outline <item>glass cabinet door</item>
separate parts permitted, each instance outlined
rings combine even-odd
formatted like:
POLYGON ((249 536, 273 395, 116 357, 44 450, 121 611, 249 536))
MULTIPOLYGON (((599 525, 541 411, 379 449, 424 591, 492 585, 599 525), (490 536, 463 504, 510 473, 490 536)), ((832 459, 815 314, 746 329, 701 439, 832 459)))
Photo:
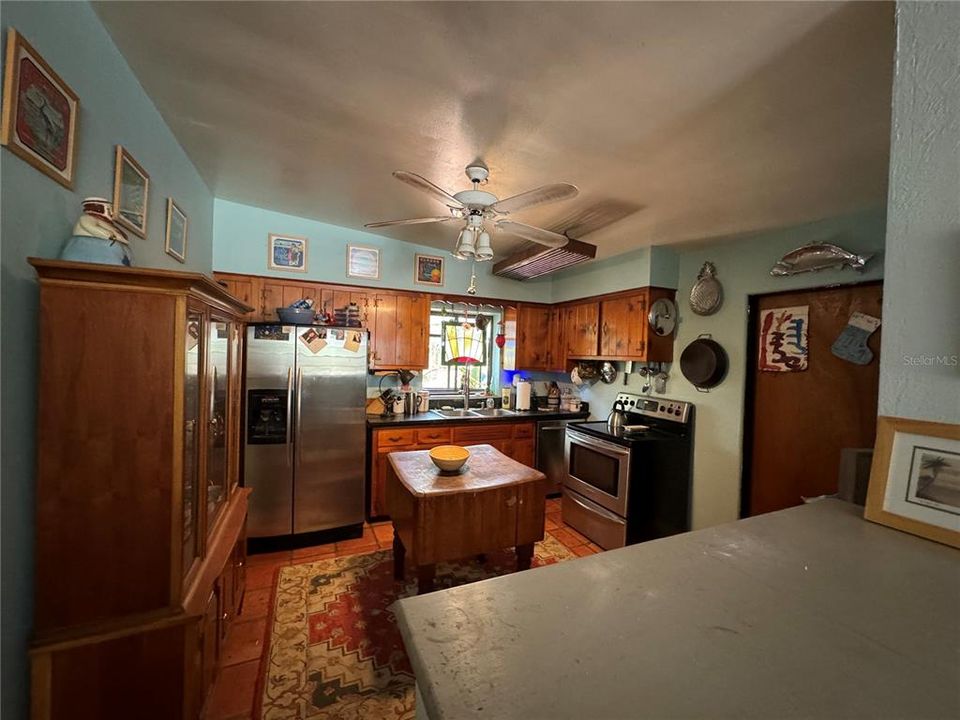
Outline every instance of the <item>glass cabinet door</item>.
POLYGON ((241 396, 240 398, 242 363, 242 335, 240 323, 229 323, 230 338, 230 368, 228 381, 230 397, 230 411, 228 421, 228 484, 228 495, 239 485, 240 418, 241 396))
POLYGON ((228 430, 227 421, 230 368, 229 355, 231 327, 229 323, 215 320, 209 324, 207 351, 207 364, 208 420, 206 478, 207 482, 207 530, 212 529, 227 499, 228 491, 228 430))
POLYGON ((195 311, 188 311, 186 321, 184 379, 184 427, 183 450, 182 525, 182 575, 186 578, 200 554, 199 531, 200 510, 199 503, 199 429, 201 405, 200 368, 203 334, 203 315, 195 311))

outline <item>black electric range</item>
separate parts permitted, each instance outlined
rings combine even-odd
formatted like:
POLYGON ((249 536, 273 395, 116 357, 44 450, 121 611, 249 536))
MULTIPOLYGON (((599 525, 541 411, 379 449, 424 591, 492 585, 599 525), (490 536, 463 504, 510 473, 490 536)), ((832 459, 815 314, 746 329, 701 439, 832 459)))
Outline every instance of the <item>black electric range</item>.
POLYGON ((691 474, 694 406, 686 402, 620 393, 616 401, 626 409, 627 420, 623 426, 611 431, 606 422, 570 423, 567 428, 566 443, 567 474, 562 505, 563 520, 604 548, 611 548, 690 530, 691 474))

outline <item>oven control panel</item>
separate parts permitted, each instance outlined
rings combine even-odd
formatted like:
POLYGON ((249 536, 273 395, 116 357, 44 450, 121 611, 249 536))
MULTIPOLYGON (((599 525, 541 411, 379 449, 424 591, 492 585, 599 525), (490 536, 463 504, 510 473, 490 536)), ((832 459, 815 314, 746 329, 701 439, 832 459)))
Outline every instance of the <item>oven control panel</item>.
POLYGON ((626 393, 618 393, 615 403, 619 401, 627 412, 645 415, 671 421, 684 423, 688 421, 692 404, 688 402, 626 393))

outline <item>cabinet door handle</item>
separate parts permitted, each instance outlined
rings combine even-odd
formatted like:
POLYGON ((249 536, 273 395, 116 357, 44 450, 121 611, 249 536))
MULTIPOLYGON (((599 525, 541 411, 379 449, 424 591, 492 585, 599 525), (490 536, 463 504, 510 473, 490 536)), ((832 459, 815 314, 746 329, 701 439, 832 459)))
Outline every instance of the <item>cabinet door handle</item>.
POLYGON ((391 436, 386 439, 391 442, 397 442, 401 440, 401 437, 397 436, 391 436))

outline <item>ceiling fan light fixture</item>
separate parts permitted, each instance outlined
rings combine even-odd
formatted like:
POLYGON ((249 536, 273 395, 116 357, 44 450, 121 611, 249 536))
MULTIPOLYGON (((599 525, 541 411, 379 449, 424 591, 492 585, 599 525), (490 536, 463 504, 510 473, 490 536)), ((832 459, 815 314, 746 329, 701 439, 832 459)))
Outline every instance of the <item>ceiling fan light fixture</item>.
POLYGON ((469 259, 475 256, 476 252, 476 236, 473 228, 464 228, 459 235, 454 255, 457 259, 469 259))
POLYGON ((494 255, 492 250, 490 236, 486 231, 481 231, 478 236, 475 251, 475 257, 477 261, 484 261, 492 259, 494 255))

